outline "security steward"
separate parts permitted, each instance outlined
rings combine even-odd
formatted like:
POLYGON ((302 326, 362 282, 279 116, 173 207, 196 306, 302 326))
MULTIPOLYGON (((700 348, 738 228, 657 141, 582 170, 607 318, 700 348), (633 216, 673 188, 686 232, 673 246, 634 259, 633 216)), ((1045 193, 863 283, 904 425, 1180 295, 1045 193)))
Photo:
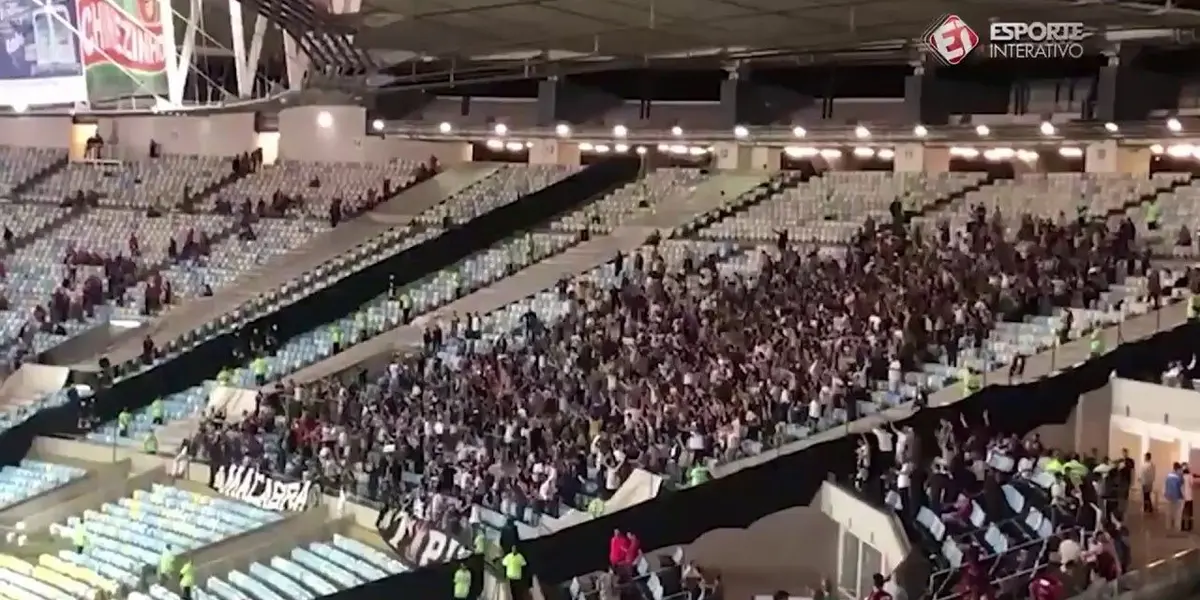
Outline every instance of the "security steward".
POLYGON ((472 578, 471 572, 465 562, 461 562, 455 571, 453 577, 453 591, 455 600, 468 600, 470 595, 472 578))

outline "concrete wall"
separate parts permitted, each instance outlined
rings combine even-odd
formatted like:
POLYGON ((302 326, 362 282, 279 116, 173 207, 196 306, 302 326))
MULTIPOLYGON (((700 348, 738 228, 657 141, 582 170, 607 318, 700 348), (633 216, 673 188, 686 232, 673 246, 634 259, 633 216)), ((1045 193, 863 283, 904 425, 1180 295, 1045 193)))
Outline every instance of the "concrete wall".
POLYGON ((329 162, 384 162, 397 159, 424 161, 435 155, 444 166, 470 161, 472 156, 471 145, 466 143, 443 143, 387 138, 368 134, 365 109, 353 106, 307 106, 287 109, 279 113, 280 158, 287 159, 329 162))
POLYGON ((99 125, 99 133, 106 141, 122 150, 120 156, 131 158, 143 158, 148 156, 150 141, 153 140, 161 144, 163 152, 171 154, 224 156, 232 156, 253 150, 256 146, 255 118, 253 113, 241 113, 194 117, 172 116, 145 116, 102 119, 99 125))
POLYGON ((72 121, 70 117, 44 117, 23 116, 0 119, 0 145, 27 148, 46 148, 69 149, 71 140, 72 121))

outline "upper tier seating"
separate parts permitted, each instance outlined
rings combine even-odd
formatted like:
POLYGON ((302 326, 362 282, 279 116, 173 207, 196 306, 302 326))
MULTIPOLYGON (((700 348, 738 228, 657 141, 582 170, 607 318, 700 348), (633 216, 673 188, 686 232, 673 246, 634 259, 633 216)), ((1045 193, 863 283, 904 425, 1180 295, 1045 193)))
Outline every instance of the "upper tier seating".
POLYGON ((905 204, 924 209, 933 207, 937 201, 953 196, 982 183, 986 177, 983 173, 950 172, 933 175, 921 173, 853 172, 829 172, 793 187, 787 187, 772 197, 751 207, 746 211, 708 227, 701 235, 711 239, 731 240, 736 239, 762 243, 775 240, 779 231, 786 230, 793 241, 832 244, 843 244, 850 241, 868 215, 881 222, 889 220, 889 204, 900 197, 906 199, 905 204))
POLYGON ((0 146, 0 190, 0 198, 10 199, 14 187, 49 167, 57 161, 66 156, 66 150, 61 150, 38 148, 20 148, 4 146, 0 146))
POLYGON ((93 191, 100 195, 100 206, 122 208, 143 208, 151 206, 174 206, 184 199, 185 191, 194 195, 232 173, 230 158, 221 157, 168 155, 157 158, 111 164, 72 163, 25 194, 26 198, 55 203, 80 191, 93 191))
POLYGON ((324 217, 335 198, 350 202, 365 198, 373 189, 376 194, 382 194, 385 180, 390 180, 390 189, 397 190, 411 184, 421 163, 401 160, 384 163, 320 163, 286 160, 281 160, 274 165, 267 165, 221 191, 219 195, 237 205, 246 199, 256 204, 260 200, 270 201, 277 192, 286 196, 303 198, 306 210, 309 214, 324 217))
POLYGON ((415 221, 440 227, 448 217, 453 223, 464 223, 493 210, 512 203, 521 197, 546 187, 580 171, 582 167, 554 165, 531 165, 519 167, 504 166, 495 174, 467 188, 455 196, 455 201, 443 203, 424 212, 415 221))
POLYGON ((608 233, 643 211, 652 209, 657 203, 684 196, 698 184, 708 177, 698 169, 658 169, 635 181, 628 184, 581 210, 573 211, 552 221, 550 226, 552 230, 573 233, 586 228, 596 234, 608 233))
POLYGON ((1056 218, 1061 213, 1073 219, 1082 211, 1089 216, 1099 217, 1124 210, 1129 206, 1139 203, 1143 197, 1171 188, 1172 184, 1187 181, 1190 176, 1179 173, 1157 173, 1148 178, 1121 174, 1045 173, 1023 174, 1012 180, 1000 180, 965 195, 964 201, 955 203, 945 210, 928 216, 932 228, 932 220, 949 219, 955 228, 961 228, 969 221, 973 205, 984 205, 989 215, 997 208, 1011 219, 1025 213, 1056 218))
POLYGON ((197 589, 196 600, 313 600, 356 586, 407 571, 402 564, 385 553, 357 540, 336 534, 333 539, 292 549, 289 553, 251 564, 247 569, 231 572, 221 577, 211 577, 197 589))
POLYGON ((22 459, 17 466, 4 466, 0 471, 0 510, 25 501, 44 492, 54 489, 84 476, 87 472, 78 468, 26 459, 22 459))

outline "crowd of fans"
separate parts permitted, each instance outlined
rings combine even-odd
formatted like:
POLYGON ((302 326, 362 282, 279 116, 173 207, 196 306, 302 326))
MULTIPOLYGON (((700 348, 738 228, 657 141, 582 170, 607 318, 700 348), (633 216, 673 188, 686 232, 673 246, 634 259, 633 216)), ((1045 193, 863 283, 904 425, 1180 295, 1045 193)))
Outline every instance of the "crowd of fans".
MULTIPOLYGON (((736 272, 720 268, 717 256, 674 256, 656 244, 614 261, 620 281, 609 288, 586 278, 560 282, 558 293, 567 310, 563 319, 548 323, 530 311, 519 329, 491 340, 477 315, 447 315, 428 326, 424 351, 396 357, 381 376, 326 380, 297 386, 285 381, 263 398, 255 414, 205 423, 198 446, 221 460, 248 460, 293 477, 311 477, 391 505, 435 492, 527 519, 613 493, 634 466, 702 484, 713 461, 725 461, 803 436, 868 410, 883 388, 894 402, 901 378, 927 361, 955 365, 960 349, 984 346, 994 322, 1062 307, 1095 305, 1101 292, 1123 272, 1149 273, 1149 261, 1136 247, 1133 227, 1109 227, 1104 221, 1056 219, 1022 215, 1013 221, 979 208, 967 229, 955 232, 945 222, 932 231, 867 220, 854 243, 836 253, 802 251, 782 234, 775 248, 762 249, 761 272, 736 272)), ((921 381, 926 392, 946 381, 921 381)))
POLYGON ((1036 434, 1023 439, 991 430, 986 414, 979 424, 942 422, 936 433, 937 448, 924 450, 911 429, 882 428, 876 431, 876 452, 864 437, 859 455, 860 473, 855 484, 870 497, 882 494, 908 527, 910 539, 918 540, 933 564, 929 593, 932 598, 962 597, 968 599, 1035 597, 1039 600, 1059 600, 1114 580, 1131 565, 1130 541, 1124 524, 1128 499, 1135 485, 1135 464, 1126 451, 1113 461, 1093 450, 1088 455, 1066 454, 1045 447, 1036 434), (864 472, 883 476, 863 477, 864 472))

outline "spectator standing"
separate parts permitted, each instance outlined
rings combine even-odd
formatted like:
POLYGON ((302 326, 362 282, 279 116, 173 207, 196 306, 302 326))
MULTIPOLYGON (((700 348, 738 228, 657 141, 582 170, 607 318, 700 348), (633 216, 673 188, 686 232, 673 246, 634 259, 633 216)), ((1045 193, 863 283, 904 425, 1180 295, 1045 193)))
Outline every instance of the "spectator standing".
POLYGON ((1156 479, 1156 472, 1151 453, 1145 453, 1143 464, 1139 471, 1138 476, 1139 484, 1141 487, 1143 511, 1146 514, 1152 514, 1154 510, 1153 496, 1156 479))
POLYGON ((1181 472, 1181 467, 1179 463, 1174 463, 1171 470, 1164 479, 1164 498, 1167 504, 1166 524, 1169 530, 1177 530, 1180 526, 1180 518, 1182 510, 1183 494, 1183 478, 1181 472))

